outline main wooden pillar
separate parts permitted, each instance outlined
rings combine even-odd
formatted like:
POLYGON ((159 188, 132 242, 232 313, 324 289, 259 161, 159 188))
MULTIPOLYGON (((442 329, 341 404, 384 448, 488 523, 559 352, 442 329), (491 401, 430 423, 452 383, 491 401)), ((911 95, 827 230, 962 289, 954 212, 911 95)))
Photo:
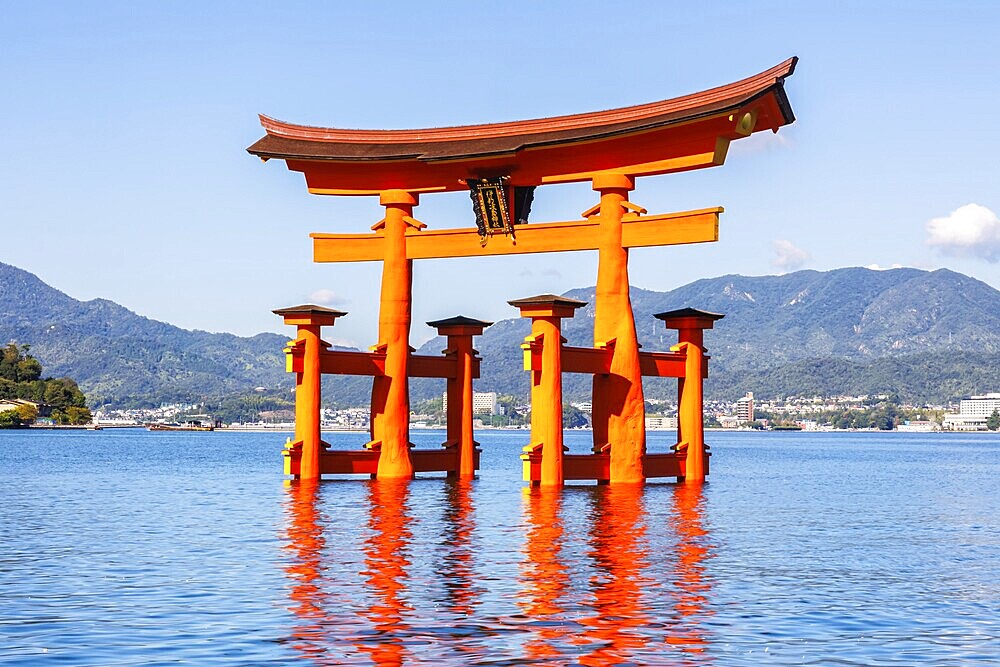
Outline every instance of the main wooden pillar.
MULTIPOLYGON (((302 369, 296 373, 295 440, 290 447, 301 447, 299 479, 315 479, 321 476, 320 462, 321 436, 321 354, 329 346, 320 338, 321 326, 333 326, 336 319, 346 313, 314 305, 302 305, 272 311, 282 317, 285 324, 297 326, 297 336, 285 353, 290 353, 293 346, 302 348, 302 369)), ((292 357, 288 354, 289 366, 292 357)))
POLYGON ((385 208, 385 219, 374 227, 381 230, 385 240, 379 315, 379 342, 375 349, 385 353, 385 376, 375 378, 373 384, 371 430, 372 446, 380 449, 377 476, 381 478, 409 478, 413 476, 413 467, 409 453, 409 396, 408 392, 409 338, 411 318, 412 262, 406 256, 406 231, 412 219, 413 208, 418 202, 418 196, 404 190, 386 190, 381 193, 380 202, 385 208))
POLYGON ((622 174, 604 174, 593 177, 593 188, 600 193, 599 216, 599 260, 595 303, 594 346, 614 348, 610 372, 593 376, 592 415, 595 453, 610 450, 610 482, 615 483, 640 483, 644 480, 642 458, 645 452, 645 413, 637 337, 629 293, 628 250, 623 244, 622 221, 628 194, 634 187, 634 180, 622 174))
MULTIPOLYGON (((493 323, 459 316, 448 319, 428 322, 428 325, 437 329, 438 335, 447 337, 446 355, 455 359, 456 367, 454 376, 447 379, 446 389, 448 401, 446 419, 446 446, 459 448, 459 469, 456 474, 461 478, 472 478, 475 474, 475 446, 473 426, 473 369, 477 351, 473 347, 473 336, 481 335, 486 327, 493 323)), ((455 476, 450 471, 448 476, 455 476)))
POLYGON ((531 441, 522 457, 526 462, 526 468, 530 469, 530 458, 541 454, 540 480, 526 480, 545 486, 561 486, 564 480, 563 465, 562 373, 561 356, 561 319, 573 316, 575 310, 587 304, 578 300, 552 295, 542 295, 507 302, 513 306, 519 308, 521 316, 532 319, 532 331, 522 347, 525 351, 526 369, 532 370, 531 355, 534 348, 541 347, 541 368, 532 371, 531 384, 531 441))

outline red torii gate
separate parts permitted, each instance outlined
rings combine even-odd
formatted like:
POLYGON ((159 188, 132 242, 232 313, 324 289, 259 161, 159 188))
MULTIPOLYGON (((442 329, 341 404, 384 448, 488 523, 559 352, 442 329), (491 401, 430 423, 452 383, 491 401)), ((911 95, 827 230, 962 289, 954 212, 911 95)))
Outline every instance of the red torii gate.
MULTIPOLYGON (((342 471, 322 449, 318 423, 318 376, 324 372, 354 372, 373 376, 372 431, 364 470, 385 478, 408 477, 420 469, 410 448, 408 378, 418 375, 457 378, 459 361, 416 357, 409 348, 412 260, 419 259, 587 250, 599 250, 593 351, 582 352, 557 345, 558 320, 574 309, 564 303, 514 302, 539 328, 527 345, 526 366, 544 377, 545 355, 565 356, 567 365, 594 374, 593 399, 594 452, 607 458, 606 466, 589 478, 613 482, 636 482, 661 473, 645 453, 643 370, 680 378, 681 422, 679 448, 699 452, 696 469, 670 469, 692 480, 705 476, 700 417, 702 362, 701 326, 679 326, 680 341, 673 352, 648 357, 640 353, 630 301, 627 265, 629 248, 717 241, 720 208, 652 215, 627 199, 637 177, 723 165, 730 142, 762 130, 776 130, 794 120, 784 89, 784 79, 795 71, 795 57, 755 76, 692 95, 622 109, 510 123, 415 130, 354 130, 300 126, 260 116, 266 135, 247 150, 262 159, 284 159, 289 169, 304 173, 309 193, 335 195, 378 195, 386 215, 366 234, 312 234, 316 262, 383 261, 378 343, 370 353, 333 353, 324 350, 318 328, 342 316, 308 306, 276 311, 300 331, 289 351, 290 369, 297 371, 297 437, 286 452, 288 472, 304 478, 342 471), (513 225, 527 216, 531 190, 539 185, 589 180, 601 199, 576 221, 513 225), (431 230, 412 216, 420 194, 468 189, 479 197, 479 228, 431 230), (503 231, 506 238, 489 239, 493 231, 503 231), (309 404, 300 409, 299 396, 309 404)), ((532 440, 531 451, 549 451, 557 438, 561 444, 561 408, 544 399, 533 407, 533 436, 545 432, 544 441, 532 440)), ((561 485, 564 465, 548 465, 544 453, 537 477, 528 469, 532 482, 561 485)), ((470 476, 475 468, 455 460, 438 469, 470 476)), ((449 387, 471 392, 471 374, 449 387)), ((463 428, 458 449, 467 452, 472 445, 463 428)))

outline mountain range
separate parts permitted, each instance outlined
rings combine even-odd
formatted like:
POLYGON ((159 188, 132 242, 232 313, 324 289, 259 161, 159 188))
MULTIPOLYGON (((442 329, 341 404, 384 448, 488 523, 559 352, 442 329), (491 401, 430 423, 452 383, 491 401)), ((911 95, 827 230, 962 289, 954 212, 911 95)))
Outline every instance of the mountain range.
MULTIPOLYGON (((907 401, 939 403, 998 388, 1000 381, 1000 292, 981 281, 944 269, 931 272, 909 268, 875 271, 856 267, 824 272, 800 271, 778 276, 751 277, 734 275, 699 280, 666 293, 634 288, 631 294, 640 342, 646 350, 666 350, 676 340, 652 314, 688 306, 725 314, 706 335, 712 374, 705 388, 708 398, 733 399, 750 390, 759 396, 895 393, 907 401)), ((0 262, 0 342, 28 343, 48 375, 74 377, 89 397, 91 405, 140 406, 171 402, 210 402, 259 388, 287 396, 293 384, 284 370, 282 349, 288 338, 267 332, 251 337, 187 330, 141 316, 108 300, 76 301, 26 271, 0 262)), ((521 368, 519 344, 528 331, 529 322, 514 318, 495 323, 475 342, 484 360, 478 390, 526 395, 529 381, 521 368)), ((564 334, 571 345, 592 345, 594 287, 571 290, 566 295, 589 303, 564 323, 564 334)), ((325 394, 336 405, 357 405, 367 402, 369 382, 362 378, 343 378, 325 394)), ((567 375, 564 379, 567 396, 583 399, 589 394, 589 377, 567 375)), ((412 387, 414 399, 439 395, 444 382, 414 380, 412 387)), ((675 396, 673 381, 654 379, 646 384, 647 397, 675 396)), ((438 354, 445 342, 435 338, 421 347, 421 354, 438 354)))
MULTIPOLYGON (((800 271, 778 276, 751 277, 734 275, 699 280, 666 293, 632 288, 631 297, 640 343, 646 350, 667 350, 676 340, 676 332, 668 332, 652 314, 689 306, 726 315, 704 338, 711 357, 711 376, 705 387, 707 397, 732 400, 751 390, 763 397, 810 395, 894 393, 909 401, 943 403, 1000 386, 1000 291, 966 275, 943 269, 932 272, 909 268, 879 271, 862 268, 845 268, 826 272, 800 271)), ((528 321, 507 319, 490 327, 476 343, 483 356, 482 385, 506 393, 527 392, 519 356, 508 351, 530 331, 528 321)), ((571 290, 566 295, 589 303, 563 324, 563 334, 571 345, 593 345, 594 287, 571 290)), ((566 375, 563 386, 568 396, 583 398, 589 393, 590 378, 566 375)), ((646 396, 665 398, 676 396, 672 380, 651 379, 646 382, 646 396)), ((421 350, 440 350, 443 341, 435 340, 421 350)))

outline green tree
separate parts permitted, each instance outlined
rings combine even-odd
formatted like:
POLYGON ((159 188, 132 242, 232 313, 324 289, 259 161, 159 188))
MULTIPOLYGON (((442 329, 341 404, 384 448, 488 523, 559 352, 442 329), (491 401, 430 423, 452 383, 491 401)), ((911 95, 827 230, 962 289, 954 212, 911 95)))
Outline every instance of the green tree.
POLYGON ((0 428, 12 428, 20 426, 20 421, 17 410, 6 410, 0 413, 0 428))
MULTIPOLYGON (((72 423, 80 419, 89 420, 89 410, 85 413, 76 410, 71 418, 67 412, 70 407, 86 410, 86 398, 74 380, 68 378, 42 379, 42 364, 30 354, 30 345, 17 346, 14 342, 0 348, 0 398, 15 398, 28 400, 37 403, 45 403, 53 407, 53 417, 61 416, 65 423, 72 423)), ((9 415, 4 417, 4 425, 11 426, 16 418, 24 423, 31 423, 38 415, 34 414, 23 418, 9 415)))
POLYGON ((85 398, 75 382, 68 378, 58 378, 58 379, 47 380, 42 399, 44 402, 57 408, 63 410, 71 406, 82 407, 85 405, 85 398))
POLYGON ((0 378, 17 382, 17 365, 22 360, 21 351, 15 343, 8 343, 0 352, 0 378))
POLYGON ((20 360, 16 365, 16 369, 17 381, 21 382, 38 380, 42 372, 42 365, 33 357, 29 356, 20 360))
POLYGON ((995 431, 1000 430, 1000 411, 994 409, 992 413, 988 418, 986 423, 988 430, 995 431))
POLYGON ((17 398, 17 383, 12 380, 6 378, 0 377, 0 398, 17 398))
POLYGON ((89 409, 85 407, 71 406, 65 410, 70 424, 79 425, 91 423, 93 418, 89 409))
POLYGON ((38 415, 38 409, 31 405, 20 405, 15 411, 17 414, 18 419, 21 425, 28 425, 34 422, 38 415))

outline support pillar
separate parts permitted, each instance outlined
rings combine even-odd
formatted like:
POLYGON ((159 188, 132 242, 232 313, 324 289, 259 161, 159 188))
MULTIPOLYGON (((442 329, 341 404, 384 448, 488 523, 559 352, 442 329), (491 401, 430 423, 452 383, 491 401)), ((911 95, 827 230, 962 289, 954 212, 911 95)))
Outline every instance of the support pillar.
POLYGON ((287 349, 290 370, 296 370, 295 439, 291 446, 301 448, 298 479, 316 479, 321 476, 320 453, 322 447, 321 430, 321 352, 328 346, 320 337, 322 325, 332 326, 337 318, 347 313, 313 305, 302 305, 273 311, 277 315, 282 316, 285 324, 297 326, 297 336, 287 349), (293 368, 293 349, 301 358, 299 368, 293 368))
POLYGON ((664 321, 666 328, 678 330, 678 344, 672 347, 672 351, 683 351, 686 355, 685 376, 678 379, 678 424, 677 449, 686 446, 686 480, 704 480, 704 449, 703 381, 705 374, 704 363, 707 351, 704 345, 704 330, 713 328, 715 322, 724 317, 720 314, 688 308, 654 314, 657 319, 664 321))
POLYGON ((412 478, 413 468, 409 453, 409 399, 408 390, 409 340, 411 313, 412 261, 406 258, 406 233, 409 226, 415 222, 412 217, 413 208, 418 202, 417 195, 401 190, 388 190, 381 193, 380 202, 385 208, 385 219, 374 227, 382 230, 385 240, 385 247, 380 300, 378 349, 385 352, 385 374, 373 381, 371 433, 373 446, 380 449, 377 478, 412 478))
POLYGON ((610 448, 610 482, 615 483, 640 483, 644 480, 642 462, 645 451, 645 410, 639 356, 639 347, 629 293, 628 262, 628 249, 622 246, 622 219, 628 194, 634 187, 633 179, 621 174, 604 174, 593 178, 593 189, 600 192, 599 218, 600 224, 599 261, 595 304, 594 347, 614 346, 610 374, 595 375, 593 383, 592 412, 595 453, 610 448))
POLYGON ((541 458, 539 478, 531 478, 532 485, 551 486, 563 486, 563 423, 562 414, 561 319, 573 316, 576 309, 587 304, 581 301, 553 295, 542 295, 508 302, 512 306, 519 308, 521 316, 532 320, 532 332, 523 346, 527 355, 533 355, 540 346, 541 361, 540 370, 532 371, 531 443, 527 449, 529 458, 540 449, 541 458))
POLYGON ((447 430, 445 446, 458 447, 459 457, 459 468, 457 473, 449 472, 449 476, 457 476, 461 478, 472 478, 475 474, 475 446, 473 426, 473 368, 476 357, 476 351, 473 347, 473 336, 481 335, 484 329, 493 323, 473 319, 462 316, 426 323, 438 330, 438 335, 447 337, 447 348, 444 353, 454 356, 456 364, 456 376, 448 378, 446 388, 448 403, 446 417, 447 430))
POLYGON ((683 342, 671 347, 671 351, 684 353, 686 357, 685 366, 685 380, 679 406, 678 416, 679 432, 683 432, 685 440, 679 443, 678 448, 685 450, 685 481, 703 481, 705 477, 704 455, 703 388, 702 376, 703 358, 702 350, 691 342, 683 342))

